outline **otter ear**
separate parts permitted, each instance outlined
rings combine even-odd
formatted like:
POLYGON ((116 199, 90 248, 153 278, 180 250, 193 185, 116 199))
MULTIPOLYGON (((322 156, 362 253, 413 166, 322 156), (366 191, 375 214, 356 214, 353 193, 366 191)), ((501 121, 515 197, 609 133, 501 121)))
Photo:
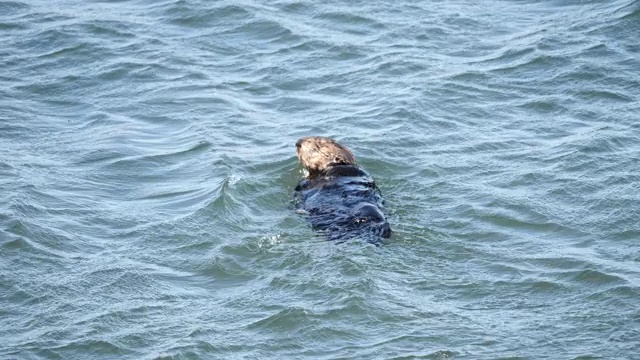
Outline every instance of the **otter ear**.
POLYGON ((339 156, 336 156, 334 159, 334 163, 339 164, 345 164, 345 162, 343 158, 339 156))

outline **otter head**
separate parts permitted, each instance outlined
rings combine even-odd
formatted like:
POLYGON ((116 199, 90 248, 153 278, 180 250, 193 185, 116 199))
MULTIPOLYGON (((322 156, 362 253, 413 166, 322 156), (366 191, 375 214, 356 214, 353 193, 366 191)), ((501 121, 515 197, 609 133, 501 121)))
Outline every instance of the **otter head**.
POLYGON ((356 163, 355 158, 351 152, 347 148, 330 138, 322 137, 304 137, 296 142, 296 153, 299 160, 302 165, 309 173, 309 178, 313 178, 330 167, 336 165, 350 165, 356 163))

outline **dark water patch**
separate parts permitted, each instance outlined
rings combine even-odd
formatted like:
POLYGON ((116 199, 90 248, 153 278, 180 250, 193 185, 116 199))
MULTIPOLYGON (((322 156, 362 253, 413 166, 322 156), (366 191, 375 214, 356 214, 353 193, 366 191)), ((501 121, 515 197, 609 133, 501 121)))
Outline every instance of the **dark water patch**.
POLYGON ((136 24, 123 21, 104 20, 102 21, 96 21, 91 23, 81 24, 76 31, 80 34, 90 34, 94 37, 110 42, 115 43, 119 41, 123 41, 135 39, 137 37, 135 33, 136 24))
POLYGON ((384 24, 377 20, 372 18, 354 14, 355 13, 335 12, 326 12, 315 16, 313 18, 325 22, 329 22, 338 29, 347 33, 359 35, 363 35, 372 33, 375 31, 380 31, 386 28, 384 24))
POLYGON ((288 12, 300 14, 308 14, 315 13, 316 8, 313 3, 309 3, 298 1, 288 1, 283 3, 281 9, 288 12))
MULTIPOLYGON (((402 76, 408 76, 414 74, 420 74, 427 70, 424 66, 416 61, 404 61, 393 61, 385 62, 379 65, 376 69, 377 72, 383 73, 387 76, 391 77, 402 76)), ((385 54, 390 57, 391 54, 385 54)))
MULTIPOLYGON (((29 23, 31 25, 43 25, 43 27, 47 27, 54 24, 59 23, 72 23, 76 20, 74 17, 69 15, 47 11, 39 11, 32 5, 32 11, 23 15, 20 19, 21 21, 29 23)), ((30 26, 31 29, 34 26, 30 26)))
MULTIPOLYGON (((54 59, 71 57, 77 56, 78 58, 88 54, 88 52, 84 44, 76 44, 78 45, 62 46, 60 48, 52 49, 50 52, 39 55, 38 58, 42 60, 54 59)), ((76 80, 76 77, 67 77, 66 79, 72 80, 76 80)))
POLYGON ((519 75, 519 79, 526 79, 531 76, 536 76, 533 74, 541 73, 548 77, 556 73, 557 69, 569 65, 569 62, 567 58, 563 56, 551 56, 537 53, 536 55, 529 56, 514 63, 506 64, 502 66, 491 69, 490 71, 506 75, 519 75))
POLYGON ((591 65, 582 65, 568 68, 560 70, 551 78, 550 82, 557 85, 564 84, 571 84, 576 87, 584 84, 589 87, 593 88, 594 84, 600 84, 603 88, 607 87, 606 85, 615 74, 608 73, 599 68, 595 68, 591 65))
POLYGON ((617 286, 614 286, 604 290, 598 291, 588 296, 588 300, 595 301, 606 301, 622 308, 627 307, 633 308, 634 302, 640 299, 640 291, 637 287, 625 285, 621 285, 617 286))
POLYGON ((313 319, 313 315, 308 310, 297 307, 289 307, 291 308, 286 308, 275 314, 274 314, 248 325, 248 329, 267 329, 270 331, 291 331, 314 327, 320 323, 317 320, 313 319))
POLYGON ((529 285, 528 293, 536 295, 561 295, 569 293, 569 289, 561 284, 551 281, 535 281, 529 285))
POLYGON ((542 113, 546 113, 555 114, 559 115, 567 112, 568 108, 559 103, 554 99, 540 99, 536 100, 529 100, 525 102, 520 106, 528 110, 536 111, 542 113))
POLYGON ((626 13, 620 17, 619 16, 619 20, 623 20, 631 22, 633 20, 640 18, 640 9, 635 2, 630 2, 626 5, 624 5, 617 9, 616 8, 616 12, 621 12, 626 13))
POLYGON ((238 26, 231 30, 227 31, 222 34, 224 36, 230 36, 239 39, 246 39, 265 40, 276 41, 285 38, 292 39, 292 32, 282 25, 276 22, 267 20, 252 20, 254 21, 238 26))
POLYGON ((626 241, 637 238, 638 235, 640 235, 640 229, 625 229, 621 231, 613 234, 614 239, 626 241))
MULTIPOLYGON (((6 22, 0 22, 0 30, 4 31, 13 32, 11 31, 25 30, 29 27, 25 25, 20 23, 6 22)), ((2 56, 6 59, 6 55, 2 56)))
POLYGON ((535 52, 535 48, 524 48, 515 50, 511 49, 507 49, 503 52, 494 57, 488 59, 484 59, 476 62, 472 62, 470 63, 485 64, 498 64, 502 65, 506 63, 508 64, 522 59, 535 52))
POLYGON ((2 17, 10 17, 23 14, 28 12, 32 8, 27 4, 22 2, 12 1, 5 1, 0 4, 0 14, 2 14, 2 17))
POLYGON ((110 355, 119 356, 136 354, 136 352, 127 349, 119 346, 112 342, 98 339, 85 339, 87 340, 74 341, 65 345, 50 348, 38 353, 49 357, 53 355, 53 358, 65 357, 69 354, 77 354, 77 356, 85 356, 81 354, 89 354, 92 356, 106 356, 110 355))
POLYGON ((579 284, 585 284, 591 286, 602 286, 620 284, 625 284, 626 282, 624 279, 614 275, 605 273, 597 270, 585 269, 587 270, 567 272, 558 275, 558 279, 560 280, 578 283, 579 284))
POLYGON ((381 355, 387 358, 413 359, 417 358, 438 359, 445 359, 449 358, 449 354, 459 354, 459 352, 455 352, 444 350, 439 350, 433 349, 417 351, 413 350, 411 343, 417 343, 426 344, 437 343, 439 337, 427 335, 403 335, 395 338, 391 341, 358 346, 354 345, 341 349, 336 355, 344 357, 356 353, 361 356, 366 357, 381 355), (410 354, 415 353, 421 354, 419 357, 411 355, 405 355, 398 357, 398 353, 410 354))
POLYGON ((586 100, 594 101, 598 102, 599 101, 607 102, 612 100, 615 101, 627 102, 634 101, 634 98, 619 93, 602 90, 584 90, 576 93, 576 96, 580 97, 586 100))
POLYGON ((454 73, 448 76, 447 75, 447 79, 455 82, 458 81, 463 82, 480 83, 484 82, 488 79, 488 75, 485 71, 473 70, 469 70, 467 71, 463 71, 458 73, 454 73))
POLYGON ((253 13, 244 7, 237 5, 226 5, 221 7, 217 7, 203 11, 192 6, 185 6, 186 3, 178 3, 164 11, 165 15, 169 18, 171 23, 178 25, 197 29, 202 28, 219 26, 220 24, 231 23, 239 21, 248 20, 253 18, 253 13))
POLYGON ((102 67, 100 72, 97 76, 98 80, 107 81, 111 81, 118 80, 130 82, 130 81, 139 82, 153 82, 161 79, 168 80, 175 80, 175 78, 180 72, 174 68, 159 63, 147 62, 142 63, 132 62, 119 62, 106 67, 102 67))
POLYGON ((82 254, 82 246, 74 241, 78 236, 59 228, 50 228, 42 224, 36 224, 25 218, 30 218, 29 212, 39 212, 36 207, 26 207, 22 205, 16 205, 14 208, 20 218, 8 222, 5 231, 17 237, 12 241, 2 245, 16 253, 27 251, 37 257, 45 263, 50 263, 55 266, 55 258, 62 259, 71 259, 78 255, 82 254))
POLYGON ((30 241, 26 237, 16 235, 10 232, 17 230, 15 225, 9 228, 7 232, 2 231, 3 239, 1 246, 5 254, 17 254, 26 251, 32 252, 37 251, 37 247, 30 241))
POLYGON ((36 36, 32 37, 25 37, 14 43, 13 45, 19 49, 28 50, 39 49, 36 53, 41 55, 51 53, 57 51, 61 48, 76 46, 78 40, 75 35, 74 32, 67 27, 59 27, 54 29, 44 29, 38 32, 36 36))
POLYGON ((203 270, 202 275, 212 278, 215 283, 222 282, 227 282, 230 284, 242 285, 246 281, 252 279, 257 275, 248 269, 237 259, 229 257, 217 257, 211 260, 211 264, 204 269, 203 270))
POLYGON ((576 149, 581 153, 587 153, 602 154, 619 152, 634 146, 637 140, 637 137, 629 137, 613 131, 606 131, 609 129, 600 129, 581 138, 576 139, 576 141, 570 143, 568 147, 576 149))
POLYGON ((115 151, 110 149, 100 149, 98 150, 91 150, 89 153, 81 155, 76 164, 82 166, 88 166, 101 164, 103 166, 106 164, 111 164, 116 162, 120 160, 124 160, 130 152, 115 151))

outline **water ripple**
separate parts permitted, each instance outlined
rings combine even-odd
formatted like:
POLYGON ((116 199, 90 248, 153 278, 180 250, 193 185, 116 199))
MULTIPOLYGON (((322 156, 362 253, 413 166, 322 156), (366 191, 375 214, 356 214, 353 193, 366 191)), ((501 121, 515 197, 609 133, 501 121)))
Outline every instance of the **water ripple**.
POLYGON ((0 249, 0 287, 4 327, 0 326, 0 357, 15 358, 337 358, 496 358, 615 358, 634 357, 639 338, 633 322, 638 318, 638 174, 638 2, 633 0, 597 1, 442 2, 420 3, 407 2, 311 3, 289 0, 271 3, 183 1, 67 2, 62 6, 16 0, 0 3, 0 249), (330 135, 347 144, 382 189, 395 235, 387 246, 375 247, 356 241, 338 245, 325 242, 291 209, 292 191, 303 174, 295 159, 295 140, 306 135, 330 135))

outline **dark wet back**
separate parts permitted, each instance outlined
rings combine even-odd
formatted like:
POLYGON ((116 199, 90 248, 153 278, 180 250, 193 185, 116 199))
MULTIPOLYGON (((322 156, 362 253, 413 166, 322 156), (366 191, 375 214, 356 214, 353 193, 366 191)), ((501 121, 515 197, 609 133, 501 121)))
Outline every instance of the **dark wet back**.
POLYGON ((380 193, 373 180, 366 172, 355 165, 337 165, 329 168, 318 176, 312 179, 303 179, 296 188, 297 196, 297 207, 305 211, 308 215, 308 219, 314 229, 326 232, 329 239, 334 240, 346 240, 354 238, 360 238, 372 243, 380 243, 383 238, 388 238, 391 233, 390 227, 382 210, 382 199, 380 193))

